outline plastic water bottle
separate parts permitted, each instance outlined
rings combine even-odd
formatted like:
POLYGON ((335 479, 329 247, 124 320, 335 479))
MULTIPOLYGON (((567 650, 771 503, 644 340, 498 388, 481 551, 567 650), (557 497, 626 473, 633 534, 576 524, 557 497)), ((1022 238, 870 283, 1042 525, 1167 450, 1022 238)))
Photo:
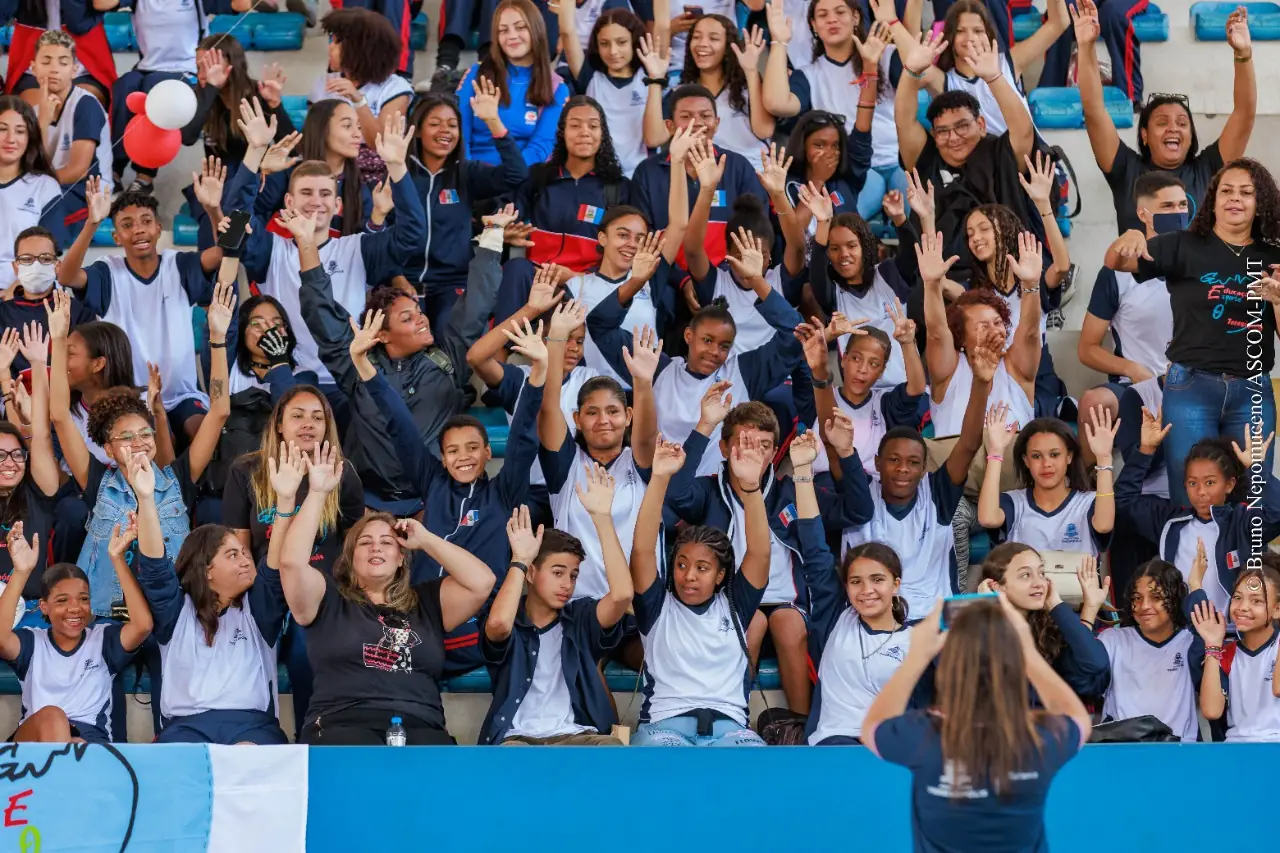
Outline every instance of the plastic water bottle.
POLYGON ((391 725, 386 734, 386 743, 388 746, 401 747, 405 746, 407 742, 407 736, 400 717, 396 716, 391 718, 391 725))

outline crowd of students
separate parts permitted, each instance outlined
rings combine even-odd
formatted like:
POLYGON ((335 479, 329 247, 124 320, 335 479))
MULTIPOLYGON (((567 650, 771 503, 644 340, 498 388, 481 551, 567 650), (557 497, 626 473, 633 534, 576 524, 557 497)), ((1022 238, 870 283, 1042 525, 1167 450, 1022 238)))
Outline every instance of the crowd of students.
POLYGON ((1271 174, 1245 155, 1257 92, 1245 12, 1230 17, 1236 107, 1218 141, 1201 150, 1185 96, 1141 97, 1141 77, 1127 65, 1140 148, 1125 146, 1106 112, 1093 43, 1126 3, 1054 0, 1036 37, 1010 46, 1003 3, 934 3, 935 28, 922 31, 922 0, 678 4, 501 1, 484 9, 482 60, 457 75, 457 96, 439 90, 458 62, 449 19, 440 62, 417 92, 402 56, 407 16, 349 6, 323 17, 329 64, 300 131, 280 106, 285 74, 271 65, 255 80, 235 35, 204 35, 211 3, 133 3, 141 61, 118 80, 95 52, 105 2, 20 3, 18 24, 43 31, 14 42, 0 108, 0 524, 0 651, 23 683, 18 741, 122 740, 122 683, 132 660, 149 672, 159 742, 279 743, 277 666, 288 669, 300 743, 378 744, 397 717, 410 744, 452 744, 440 691, 447 676, 488 666, 494 698, 479 735, 483 744, 618 744, 627 738, 602 673, 611 660, 639 670, 643 701, 633 745, 859 744, 918 770, 960 751, 975 762, 990 744, 965 746, 953 723, 1035 707, 1073 720, 1044 763, 1063 762, 1089 735, 1090 717, 1122 726, 1147 717, 1171 739, 1280 740, 1280 560, 1266 545, 1280 534, 1280 482, 1271 475, 1275 408, 1270 381, 1280 301, 1280 193, 1271 174), (1034 56, 1069 48, 1073 32, 1090 143, 1114 195, 1118 231, 1090 299, 1078 355, 1111 380, 1071 401, 1047 353, 1045 313, 1059 305, 1073 264, 1059 224, 1057 165, 1032 122, 1020 77, 1034 56), (182 137, 207 155, 185 193, 201 226, 197 251, 164 250, 151 171, 130 166, 120 145, 125 95, 177 77, 192 83, 199 109, 182 137), (942 599, 968 591, 1000 596, 953 625, 987 664, 942 649, 942 599), (1031 679, 1030 705, 955 693, 986 665, 1031 679), (748 701, 762 656, 776 657, 786 707, 751 721, 748 701), (486 424, 468 412, 478 402, 504 410, 511 425, 499 471, 486 424), (89 263, 91 240, 107 219, 117 247, 89 263), (970 537, 983 529, 997 545, 970 566, 970 537), (922 86, 934 94, 923 124, 916 105, 922 86))

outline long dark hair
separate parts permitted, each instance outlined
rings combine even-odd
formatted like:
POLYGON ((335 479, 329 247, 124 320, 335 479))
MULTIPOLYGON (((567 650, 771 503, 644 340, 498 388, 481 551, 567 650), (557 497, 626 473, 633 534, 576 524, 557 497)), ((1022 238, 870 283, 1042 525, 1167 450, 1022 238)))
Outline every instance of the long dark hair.
MULTIPOLYGON (((183 591, 191 598, 197 618, 203 629, 206 646, 213 645, 219 622, 218 595, 209 584, 207 573, 227 537, 234 536, 232 529, 219 524, 204 524, 192 530, 185 540, 176 560, 175 567, 183 591)), ((244 595, 243 591, 229 604, 238 608, 242 606, 244 595)))
POLYGON ((16 523, 23 520, 27 513, 27 492, 32 480, 29 444, 18 427, 6 420, 0 420, 0 435, 11 435, 18 444, 20 449, 28 454, 24 466, 23 477, 7 495, 0 495, 0 522, 6 532, 16 523))
POLYGON ((943 37, 948 45, 938 57, 937 66, 944 73, 955 69, 955 39, 960 17, 965 14, 972 14, 981 18, 988 41, 997 38, 998 31, 991 13, 983 0, 956 0, 947 10, 943 23, 943 37))
POLYGON ((601 123, 601 134, 600 143, 594 159, 593 172, 602 183, 618 183, 625 177, 613 146, 606 113, 596 100, 586 95, 574 95, 566 101, 559 118, 553 150, 550 157, 542 163, 534 164, 530 169, 532 185, 545 187, 566 163, 568 156, 565 129, 571 110, 580 107, 588 107, 596 111, 601 123))
POLYGON ((0 114, 10 111, 17 112, 26 126, 28 142, 20 163, 20 175, 35 174, 54 176, 50 161, 44 149, 43 136, 36 115, 30 106, 18 96, 10 95, 0 95, 0 114))
POLYGON ((834 215, 827 234, 836 228, 845 228, 851 230, 860 245, 861 259, 858 282, 844 282, 837 275, 832 279, 840 286, 845 287, 851 285, 867 286, 873 282, 879 254, 879 243, 867 222, 857 212, 850 211, 834 215))
MULTIPOLYGON (((580 410, 594 393, 601 391, 605 391, 621 402, 624 407, 628 405, 626 392, 616 380, 608 376, 601 375, 587 379, 579 389, 577 397, 575 411, 580 410)), ((588 450, 583 432, 579 430, 574 435, 575 441, 585 454, 588 450)), ((623 435, 623 447, 630 446, 631 436, 631 429, 629 425, 623 435)))
POLYGON ((1187 620, 1183 610, 1183 602, 1188 594, 1188 587, 1181 572, 1175 565, 1159 558, 1154 558, 1140 565, 1131 578, 1124 593, 1124 599, 1121 605, 1121 627, 1138 627, 1133 614, 1133 604, 1141 578, 1150 578, 1156 594, 1161 601, 1172 622, 1175 633, 1187 626, 1187 620))
POLYGON ((201 51, 218 51, 222 53, 231 69, 226 83, 219 90, 219 97, 213 101, 203 127, 203 133, 217 151, 226 153, 230 139, 243 140, 238 121, 238 109, 242 99, 252 100, 256 95, 256 82, 250 75, 243 46, 234 35, 224 33, 207 36, 199 42, 197 49, 201 51))
MULTIPOLYGON (((1065 642, 1061 632, 1047 610, 1029 611, 1026 617, 1031 628, 1037 649, 1045 660, 1052 664, 1062 652, 1065 642)), ((992 549, 988 554, 981 567, 983 580, 990 580, 1004 586, 1006 572, 1012 560, 1021 554, 1029 551, 1038 554, 1036 550, 1028 545, 1016 542, 1005 542, 992 549)))
MULTIPOLYGON (((879 564, 889 571, 895 580, 902 581, 902 565, 899 557, 893 548, 886 544, 878 542, 866 542, 849 549, 840 563, 838 571, 842 584, 847 585, 849 573, 853 562, 859 559, 866 559, 879 564)), ((894 594, 891 604, 891 612, 893 619, 901 625, 905 625, 908 615, 908 604, 902 596, 894 594)))
MULTIPOLYGON (((327 162, 328 147, 327 140, 329 125, 336 110, 346 102, 328 98, 313 104, 309 109, 303 125, 300 152, 303 161, 316 161, 327 162)), ((342 232, 344 236, 363 232, 365 218, 360 171, 355 158, 345 159, 340 178, 342 182, 341 200, 342 204, 342 232)))
MULTIPOLYGON (((118 325, 105 321, 93 321, 76 325, 68 335, 78 335, 83 340, 89 359, 104 358, 106 363, 101 374, 101 388, 107 389, 134 385, 134 378, 131 343, 127 334, 118 325)), ((73 388, 71 392, 71 405, 73 409, 82 401, 82 392, 73 388)))
POLYGON ((1067 452, 1071 457, 1070 463, 1066 466, 1065 477, 1068 488, 1075 490, 1087 490, 1091 485, 1087 474, 1078 439, 1075 433, 1065 422, 1053 417, 1035 418, 1023 428, 1015 441, 1013 452, 1013 464, 1018 480, 1023 486, 1030 487, 1034 485, 1034 479, 1025 460, 1030 439, 1040 434, 1052 434, 1062 441, 1067 452))
MULTIPOLYGON (((825 45, 821 39, 814 24, 816 8, 820 0, 810 0, 805 17, 813 40, 813 60, 826 56, 825 45)), ((869 25, 863 12, 862 6, 855 0, 843 0, 855 17, 856 22, 852 33, 859 39, 865 41, 869 30, 869 25)), ((855 78, 863 73, 862 56, 855 46, 851 55, 851 62, 855 78)))
POLYGON ((252 376, 252 356, 247 345, 247 333, 249 321, 252 313, 259 305, 267 304, 275 308, 281 318, 284 331, 287 337, 286 357, 291 368, 296 367, 296 361, 294 357, 297 342, 291 321, 284 307, 275 297, 265 294, 257 294, 242 302, 238 311, 238 334, 235 346, 235 365, 243 374, 252 376))
MULTIPOLYGON (((1017 632, 997 603, 980 601, 960 611, 948 630, 947 640, 938 659, 936 679, 938 720, 943 760, 969 778, 972 788, 990 788, 1000 797, 1008 795, 1016 773, 1023 771, 1044 745, 1036 724, 1054 724, 1056 719, 1041 712, 1031 711, 1025 662, 1017 632)), ((952 797, 963 797, 967 789, 965 785, 954 785, 952 797)))
POLYGON ((1251 229, 1251 238, 1255 241, 1275 247, 1280 247, 1280 192, 1272 175, 1262 164, 1252 158, 1239 158, 1226 164, 1214 175, 1197 212, 1187 230, 1201 237, 1211 237, 1216 222, 1215 199, 1224 174, 1231 170, 1242 170, 1249 175, 1254 185, 1256 207, 1251 229))
POLYGON ((446 93, 429 93, 418 98, 411 111, 409 125, 414 128, 415 134, 410 143, 410 162, 425 168, 425 161, 422 142, 423 126, 428 117, 436 108, 443 107, 452 110, 458 120, 459 128, 459 141, 444 160, 443 169, 453 168, 461 159, 464 150, 466 129, 463 124, 457 99, 454 95, 446 93))
POLYGON ((786 145, 786 151, 793 159, 788 175, 788 179, 802 183, 808 183, 807 141, 809 137, 819 130, 834 128, 838 135, 839 159, 831 180, 841 179, 852 185, 853 175, 848 152, 849 148, 848 135, 843 121, 836 115, 827 111, 814 109, 807 112, 798 117, 786 145))
POLYGON ((631 9, 614 8, 604 11, 597 20, 591 31, 586 48, 586 61, 597 72, 606 74, 607 68, 600 55, 598 43, 599 34, 605 26, 616 25, 625 29, 630 33, 633 53, 630 64, 633 77, 643 66, 639 53, 640 40, 646 35, 645 25, 631 9))
POLYGON ((400 36, 385 15, 363 8, 344 8, 333 10, 322 19, 320 26, 341 48, 341 69, 332 69, 339 71, 357 87, 370 83, 382 83, 394 73, 398 65, 401 49, 400 36))
MULTIPOLYGON (((701 16, 694 25, 694 29, 704 21, 714 21, 723 27, 725 35, 725 48, 720 63, 720 68, 730 107, 740 113, 748 113, 747 82, 745 73, 733 53, 732 46, 736 45, 741 49, 744 45, 743 38, 735 23, 723 15, 712 14, 701 16)), ((699 72, 692 50, 686 50, 684 65, 681 71, 680 84, 697 84, 702 85, 699 72)), ((689 40, 693 35, 693 30, 689 31, 689 40)))
MULTIPOLYGON (((974 208, 966 215, 964 223, 966 230, 970 217, 981 213, 991 223, 995 236, 990 273, 987 263, 972 259, 970 284, 971 288, 988 288, 1005 296, 1013 290, 1007 286, 1009 269, 1008 254, 1017 254, 1018 236, 1022 229, 1022 222, 1010 208, 1000 204, 986 204, 974 208)), ((965 250, 970 252, 966 235, 965 250)))
POLYGON ((524 100, 530 106, 541 108, 552 104, 559 79, 553 70, 550 61, 549 39, 541 12, 530 0, 501 0, 492 13, 488 50, 479 63, 479 76, 486 77, 498 88, 502 107, 509 106, 511 102, 508 80, 507 60, 500 47, 498 30, 502 13, 508 9, 513 9, 519 12, 525 20, 530 36, 532 63, 532 77, 524 100))

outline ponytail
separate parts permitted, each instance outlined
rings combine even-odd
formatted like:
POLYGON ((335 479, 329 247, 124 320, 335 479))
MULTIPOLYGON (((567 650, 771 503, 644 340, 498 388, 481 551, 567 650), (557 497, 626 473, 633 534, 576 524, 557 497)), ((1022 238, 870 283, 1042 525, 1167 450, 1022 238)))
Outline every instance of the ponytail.
POLYGON ((891 608, 891 612, 894 619, 899 625, 906 625, 908 617, 908 605, 905 599, 900 595, 895 594, 892 599, 891 608))

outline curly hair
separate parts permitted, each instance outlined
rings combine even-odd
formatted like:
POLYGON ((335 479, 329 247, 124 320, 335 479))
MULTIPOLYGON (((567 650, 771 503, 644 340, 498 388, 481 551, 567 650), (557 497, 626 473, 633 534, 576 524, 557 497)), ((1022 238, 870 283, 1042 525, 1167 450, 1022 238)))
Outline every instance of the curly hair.
POLYGON ((1274 178, 1262 164, 1252 158, 1239 158, 1226 164, 1213 177, 1204 195, 1203 202, 1187 230, 1201 237, 1210 237, 1216 222, 1215 200, 1223 177, 1230 170, 1242 170, 1248 174, 1254 186, 1256 210, 1252 222, 1251 237, 1254 241, 1280 248, 1280 192, 1274 178))
POLYGON ((646 34, 644 22, 629 8, 615 8, 604 11, 597 20, 592 29, 587 43, 586 60, 595 71, 604 73, 608 70, 600 55, 598 41, 600 33, 606 26, 615 25, 627 30, 631 37, 632 54, 630 68, 633 75, 641 70, 642 64, 639 53, 639 48, 642 39, 646 34))
POLYGON ((337 70, 358 87, 370 83, 379 83, 389 78, 396 70, 402 48, 400 37, 391 23, 384 15, 362 8, 342 8, 330 12, 320 23, 322 29, 341 49, 341 68, 337 70))
POLYGON ((1017 252, 1019 234, 1023 229, 1021 220, 1010 208, 999 204, 989 204, 973 208, 965 218, 965 226, 967 230, 970 218, 976 215, 983 215, 991 223, 995 236, 992 259, 985 263, 973 258, 970 286, 975 289, 989 288, 1006 295, 1013 290, 1005 284, 1010 278, 1007 254, 1017 252))
POLYGON ((216 150, 226 152, 229 139, 243 140, 243 135, 239 128, 238 109, 242 99, 252 100, 257 94, 257 83, 250 75, 243 46, 235 36, 228 33, 208 35, 197 44, 197 51, 220 51, 228 63, 230 73, 225 84, 220 88, 218 97, 213 101, 202 129, 204 136, 216 150))
MULTIPOLYGON (((1065 647, 1065 639, 1047 609, 1027 612, 1027 617, 1037 649, 1045 660, 1051 664, 1055 661, 1065 647)), ((1026 552, 1039 553, 1029 545, 1016 542, 1006 542, 997 546, 990 551, 981 566, 982 580, 990 580, 1003 586, 1009 564, 1019 555, 1026 552)))
POLYGON ((1156 596, 1160 601, 1172 621, 1174 632, 1179 631, 1187 626, 1187 620, 1183 610, 1183 602, 1188 594, 1188 587, 1181 572, 1175 565, 1159 558, 1154 558, 1140 565, 1131 578, 1124 593, 1124 601, 1119 603, 1122 609, 1120 626, 1125 627, 1137 627, 1133 612, 1133 605, 1141 578, 1150 578, 1156 596))
POLYGON ((969 290, 962 294, 946 308, 947 325, 953 339, 953 345, 957 351, 962 351, 967 319, 967 308, 983 305, 991 308, 997 312, 1005 328, 1006 339, 1012 329, 1012 317, 1008 304, 999 294, 988 288, 969 290))
POLYGON ((553 151, 547 161, 530 166, 530 180, 535 187, 545 187, 567 162, 569 157, 565 135, 565 129, 571 110, 581 107, 588 107, 596 111, 601 123, 600 143, 595 155, 593 172, 602 183, 619 183, 625 178, 613 145, 606 114, 601 104, 588 95, 574 95, 567 100, 559 117, 553 151))
POLYGON ((112 430, 119 419, 129 415, 135 415, 144 419, 153 429, 156 423, 148 405, 144 403, 136 390, 128 387, 116 387, 107 392, 94 403, 90 409, 88 418, 87 429, 89 436, 97 445, 104 447, 109 443, 112 430))
POLYGON ((366 301, 365 311, 383 311, 385 315, 389 315, 396 300, 400 298, 408 298, 415 301, 414 296, 408 293, 401 287, 394 284, 382 284, 375 287, 370 291, 366 301))
POLYGON ((73 65, 77 60, 77 52, 75 42, 67 32, 60 30, 46 30, 37 40, 34 53, 38 55, 42 47, 53 46, 69 50, 73 65))
POLYGON ((865 286, 873 282, 876 263, 879 256, 880 245, 869 225, 858 213, 850 211, 838 214, 831 220, 828 235, 837 228, 845 228, 851 231, 859 243, 861 254, 861 261, 857 281, 845 282, 838 276, 833 276, 832 280, 840 287, 865 286))
POLYGON ((10 95, 0 95, 0 115, 12 111, 18 114, 26 128, 27 134, 27 144, 19 165, 19 175, 40 174, 55 177, 43 143, 43 133, 40 127, 35 113, 29 105, 18 96, 10 95))
POLYGON ((1091 487, 1086 470, 1078 439, 1074 431, 1065 422, 1053 417, 1035 418, 1023 428, 1016 438, 1013 450, 1013 464, 1018 479, 1021 484, 1028 487, 1034 485, 1034 479, 1025 460, 1030 440, 1037 435, 1048 434, 1057 436, 1063 443, 1071 459, 1066 468, 1065 477, 1068 487, 1075 490, 1085 490, 1091 487))
MULTIPOLYGON (((704 21, 712 21, 721 25, 725 34, 725 47, 719 64, 724 87, 728 92, 729 107, 747 115, 749 108, 747 97, 747 82, 745 73, 733 53, 730 45, 737 45, 740 49, 744 47, 744 41, 735 23, 723 15, 713 14, 700 17, 694 25, 694 29, 702 25, 704 21)), ((695 60, 693 50, 686 50, 684 65, 681 71, 680 84, 701 84, 700 73, 695 60)), ((690 43, 693 37, 693 29, 689 34, 690 43)))
POLYGON ((532 78, 525 96, 526 105, 538 108, 552 105, 560 79, 551 66, 548 34, 542 14, 531 0, 501 0, 493 11, 487 51, 479 63, 478 76, 487 77, 498 90, 501 105, 505 107, 511 104, 507 69, 508 61, 500 46, 499 29, 502 13, 510 8, 521 14, 528 28, 532 61, 532 78))
MULTIPOLYGON (((203 629, 206 646, 213 646, 219 623, 218 595, 210 586, 207 575, 209 568, 229 536, 238 543, 232 530, 220 524, 206 524, 193 529, 185 540, 175 562, 175 570, 183 591, 191 598, 197 620, 203 629)), ((241 592, 229 605, 241 608, 245 592, 241 592)))

